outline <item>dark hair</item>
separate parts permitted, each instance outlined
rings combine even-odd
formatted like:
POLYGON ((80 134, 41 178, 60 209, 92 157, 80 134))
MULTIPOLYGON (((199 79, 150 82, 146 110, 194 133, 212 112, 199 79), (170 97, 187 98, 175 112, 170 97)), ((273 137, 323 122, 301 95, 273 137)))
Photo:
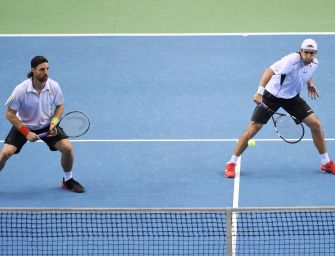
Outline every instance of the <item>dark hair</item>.
POLYGON ((27 74, 27 78, 32 78, 33 76, 33 72, 31 71, 27 74))
MULTIPOLYGON (((32 58, 31 63, 31 68, 35 68, 39 65, 43 63, 48 62, 48 60, 43 56, 34 56, 36 57, 32 58)), ((27 74, 27 78, 32 78, 33 76, 33 72, 31 71, 27 74)))

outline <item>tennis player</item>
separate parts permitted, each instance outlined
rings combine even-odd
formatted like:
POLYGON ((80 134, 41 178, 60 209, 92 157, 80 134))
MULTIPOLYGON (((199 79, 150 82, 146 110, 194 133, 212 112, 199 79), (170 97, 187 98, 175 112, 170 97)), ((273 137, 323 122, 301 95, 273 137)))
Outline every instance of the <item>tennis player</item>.
MULTIPOLYGON (((39 139, 38 134, 44 132, 48 131, 55 127, 64 110, 64 101, 62 92, 58 83, 48 77, 49 69, 48 60, 42 56, 35 56, 31 61, 31 70, 28 74, 27 79, 15 87, 13 92, 6 103, 6 117, 12 125, 11 129, 5 140, 0 156, 0 171, 4 168, 6 161, 14 154, 18 154, 23 146, 27 141, 34 142, 39 139)), ((72 170, 74 158, 72 143, 64 136, 60 134, 54 134, 41 139, 49 146, 50 151, 61 151, 61 164, 64 171, 64 177, 62 183, 62 187, 78 193, 84 192, 84 187, 72 177, 72 170)))
MULTIPOLYGON (((318 119, 309 105, 300 97, 300 93, 305 86, 307 86, 308 94, 313 100, 320 96, 312 80, 312 76, 318 66, 318 60, 315 58, 317 54, 317 43, 312 39, 306 39, 301 43, 301 48, 299 52, 289 54, 278 61, 265 70, 260 80, 257 92, 252 99, 257 103, 263 102, 268 106, 275 111, 279 108, 282 107, 290 114, 306 124, 310 128, 314 144, 320 154, 321 160, 321 172, 323 172, 335 174, 335 167, 333 161, 329 159, 326 146, 324 135, 318 119)), ((236 163, 239 156, 244 152, 248 145, 248 140, 255 136, 262 127, 271 117, 271 113, 260 107, 256 107, 251 117, 251 121, 246 129, 239 138, 233 154, 224 171, 224 175, 228 178, 234 178, 236 163)))

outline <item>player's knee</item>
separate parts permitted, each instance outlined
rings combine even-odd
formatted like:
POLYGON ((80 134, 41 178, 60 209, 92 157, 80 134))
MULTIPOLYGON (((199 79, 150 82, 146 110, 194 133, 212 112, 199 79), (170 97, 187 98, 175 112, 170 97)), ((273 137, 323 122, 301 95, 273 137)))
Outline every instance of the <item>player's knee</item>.
POLYGON ((321 130, 321 124, 319 120, 317 119, 315 119, 311 122, 310 122, 309 126, 312 131, 317 131, 321 130))
POLYGON ((249 127, 250 128, 250 132, 253 134, 256 134, 263 126, 264 125, 259 123, 253 122, 252 122, 249 127))
POLYGON ((8 160, 14 153, 10 151, 1 151, 0 154, 0 160, 8 160))
POLYGON ((246 130, 244 134, 245 137, 249 139, 255 136, 260 129, 262 128, 263 124, 258 123, 254 122, 251 122, 246 130))
POLYGON ((316 114, 312 114, 308 116, 302 121, 313 131, 321 130, 321 124, 319 120, 315 115, 316 114))
POLYGON ((71 143, 69 142, 66 142, 62 143, 59 147, 59 151, 66 154, 72 153, 73 148, 71 143))
POLYGON ((73 144, 67 143, 68 144, 64 145, 63 150, 64 153, 72 153, 73 148, 72 145, 73 144))

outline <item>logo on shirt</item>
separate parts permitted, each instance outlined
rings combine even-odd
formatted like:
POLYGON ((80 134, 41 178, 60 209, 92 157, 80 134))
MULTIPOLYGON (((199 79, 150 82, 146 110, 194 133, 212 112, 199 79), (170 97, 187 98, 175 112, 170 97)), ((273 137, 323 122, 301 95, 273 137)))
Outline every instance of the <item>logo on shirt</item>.
POLYGON ((11 106, 14 100, 14 95, 11 95, 7 101, 6 106, 7 104, 7 108, 11 108, 11 106))

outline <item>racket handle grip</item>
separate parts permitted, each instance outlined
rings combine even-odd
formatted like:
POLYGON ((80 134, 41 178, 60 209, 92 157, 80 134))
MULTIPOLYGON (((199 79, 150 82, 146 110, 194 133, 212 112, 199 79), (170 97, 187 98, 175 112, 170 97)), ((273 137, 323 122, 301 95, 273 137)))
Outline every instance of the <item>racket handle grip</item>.
POLYGON ((261 102, 260 101, 259 106, 262 107, 264 109, 268 110, 269 108, 265 103, 261 102))
POLYGON ((38 135, 39 138, 43 138, 47 136, 48 134, 48 132, 44 132, 39 134, 38 135))

